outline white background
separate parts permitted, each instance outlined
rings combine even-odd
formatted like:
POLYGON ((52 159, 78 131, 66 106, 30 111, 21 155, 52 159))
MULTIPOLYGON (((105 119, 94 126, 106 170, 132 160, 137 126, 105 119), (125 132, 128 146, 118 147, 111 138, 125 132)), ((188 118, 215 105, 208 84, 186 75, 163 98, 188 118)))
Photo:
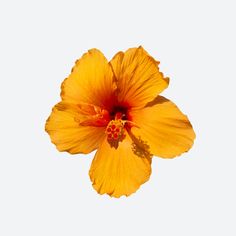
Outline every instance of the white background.
POLYGON ((124 235, 181 235, 236 235, 236 198, 235 189, 236 171, 235 86, 236 72, 235 1, 137 1, 0 1, 0 88, 1 110, 0 135, 1 140, 0 165, 0 236, 25 236, 124 235), (86 156, 80 155, 73 156, 58 152, 50 142, 49 137, 44 131, 44 125, 53 105, 59 101, 60 85, 64 78, 68 76, 75 61, 87 50, 94 47, 98 48, 110 59, 117 51, 141 45, 153 56, 161 62, 160 67, 166 76, 170 77, 170 85, 163 95, 174 101, 189 117, 196 131, 197 139, 191 151, 176 159, 170 160, 154 158, 152 167, 153 171, 150 181, 145 184, 134 194, 127 198, 115 199, 105 195, 101 196, 94 191, 89 180, 88 172, 94 153, 86 156))

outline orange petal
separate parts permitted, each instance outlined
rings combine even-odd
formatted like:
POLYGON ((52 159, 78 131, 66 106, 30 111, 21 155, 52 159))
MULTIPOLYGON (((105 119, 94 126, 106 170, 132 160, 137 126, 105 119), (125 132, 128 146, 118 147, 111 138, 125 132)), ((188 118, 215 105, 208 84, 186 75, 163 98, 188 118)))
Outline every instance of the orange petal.
POLYGON ((110 63, 112 67, 115 78, 117 82, 118 90, 118 99, 119 103, 127 105, 138 108, 144 107, 146 103, 152 100, 168 86, 169 80, 168 78, 164 78, 158 67, 158 62, 156 61, 150 56, 147 53, 142 47, 137 48, 132 48, 126 51, 125 53, 121 52, 117 53, 111 61, 110 63))
POLYGON ((45 129, 50 136, 52 143, 54 143, 59 151, 66 151, 72 154, 81 153, 89 153, 98 148, 99 145, 103 139, 105 132, 105 127, 101 127, 81 126, 80 124, 80 120, 83 120, 84 116, 78 112, 80 111, 77 105, 68 104, 64 102, 60 102, 53 109, 51 114, 46 123, 45 129))
POLYGON ((109 109, 112 105, 114 91, 116 87, 113 78, 113 74, 109 64, 107 60, 104 56, 98 49, 92 49, 83 55, 81 59, 77 61, 71 72, 70 76, 63 82, 61 87, 62 91, 61 94, 62 99, 68 102, 77 104, 82 102, 92 104, 109 109))
POLYGON ((102 127, 107 126, 110 120, 110 116, 108 111, 97 106, 95 106, 91 104, 79 103, 81 104, 77 104, 78 109, 80 114, 83 115, 84 115, 84 119, 79 121, 80 125, 87 126, 95 126, 99 127, 100 126, 102 127))
POLYGON ((141 128, 133 127, 132 132, 136 137, 140 137, 147 142, 150 147, 151 153, 157 156, 165 158, 172 158, 181 154, 188 151, 192 146, 195 138, 195 134, 191 124, 188 119, 187 116, 182 113, 174 103, 167 99, 159 95, 154 101, 148 104, 145 108, 138 111, 131 111, 130 114, 134 123, 135 123, 141 128))
POLYGON ((107 140, 108 139, 104 139, 95 156, 92 163, 89 174, 94 188, 98 193, 102 194, 106 193, 113 197, 119 197, 123 195, 128 196, 133 193, 145 182, 149 179, 151 172, 151 160, 149 157, 145 157, 136 155, 133 146, 131 138, 127 134, 126 137, 121 143, 120 141, 118 148, 111 147, 107 140))

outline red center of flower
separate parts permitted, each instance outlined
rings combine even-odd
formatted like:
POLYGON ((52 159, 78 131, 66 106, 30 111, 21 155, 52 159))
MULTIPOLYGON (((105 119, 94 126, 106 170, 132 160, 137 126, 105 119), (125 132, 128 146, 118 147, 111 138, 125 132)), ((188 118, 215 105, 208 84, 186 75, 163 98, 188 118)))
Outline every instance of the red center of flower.
POLYGON ((128 107, 122 106, 117 106, 119 107, 114 107, 112 111, 109 113, 110 119, 110 120, 106 128, 107 140, 111 146, 117 149, 119 145, 119 142, 122 142, 124 139, 126 134, 125 130, 129 132, 129 130, 134 126, 138 127, 137 126, 136 124, 132 122, 132 118, 130 117, 128 107))
POLYGON ((118 148, 119 142, 123 141, 125 137, 125 130, 129 131, 135 124, 133 123, 128 111, 128 106, 114 106, 112 110, 113 111, 108 111, 99 107, 90 104, 86 104, 82 103, 78 105, 78 107, 80 114, 82 114, 86 117, 84 120, 80 120, 80 118, 74 120, 78 121, 81 126, 105 127, 106 127, 106 130, 107 140, 111 146, 112 147, 118 148))

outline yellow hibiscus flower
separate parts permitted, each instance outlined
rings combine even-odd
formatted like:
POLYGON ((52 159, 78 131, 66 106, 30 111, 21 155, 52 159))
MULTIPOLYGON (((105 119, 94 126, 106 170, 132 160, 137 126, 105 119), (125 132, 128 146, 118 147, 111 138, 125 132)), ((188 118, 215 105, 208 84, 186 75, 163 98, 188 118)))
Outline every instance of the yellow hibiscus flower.
POLYGON ((195 138, 195 134, 187 116, 183 114, 173 102, 159 95, 162 91, 168 87, 169 81, 159 70, 157 61, 148 54, 142 47, 128 49, 126 52, 118 52, 109 63, 100 50, 92 49, 83 55, 81 59, 76 62, 69 77, 62 83, 61 90, 62 101, 55 105, 50 116, 47 120, 45 128, 51 139, 59 151, 66 151, 72 154, 83 153, 89 153, 97 149, 89 173, 94 189, 101 194, 106 193, 113 197, 128 196, 133 193, 145 182, 149 179, 151 172, 151 163, 153 155, 165 158, 173 158, 189 150, 192 146, 195 138))

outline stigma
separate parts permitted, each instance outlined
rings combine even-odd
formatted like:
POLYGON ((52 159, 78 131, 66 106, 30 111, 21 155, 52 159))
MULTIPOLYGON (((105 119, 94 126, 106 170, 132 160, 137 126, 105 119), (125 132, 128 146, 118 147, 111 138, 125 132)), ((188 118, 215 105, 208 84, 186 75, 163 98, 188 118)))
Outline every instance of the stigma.
POLYGON ((125 121, 121 119, 120 114, 117 114, 115 117, 115 119, 110 121, 106 128, 107 140, 111 146, 117 148, 119 143, 120 142, 124 139, 125 135, 124 133, 125 133, 124 129, 125 121))

